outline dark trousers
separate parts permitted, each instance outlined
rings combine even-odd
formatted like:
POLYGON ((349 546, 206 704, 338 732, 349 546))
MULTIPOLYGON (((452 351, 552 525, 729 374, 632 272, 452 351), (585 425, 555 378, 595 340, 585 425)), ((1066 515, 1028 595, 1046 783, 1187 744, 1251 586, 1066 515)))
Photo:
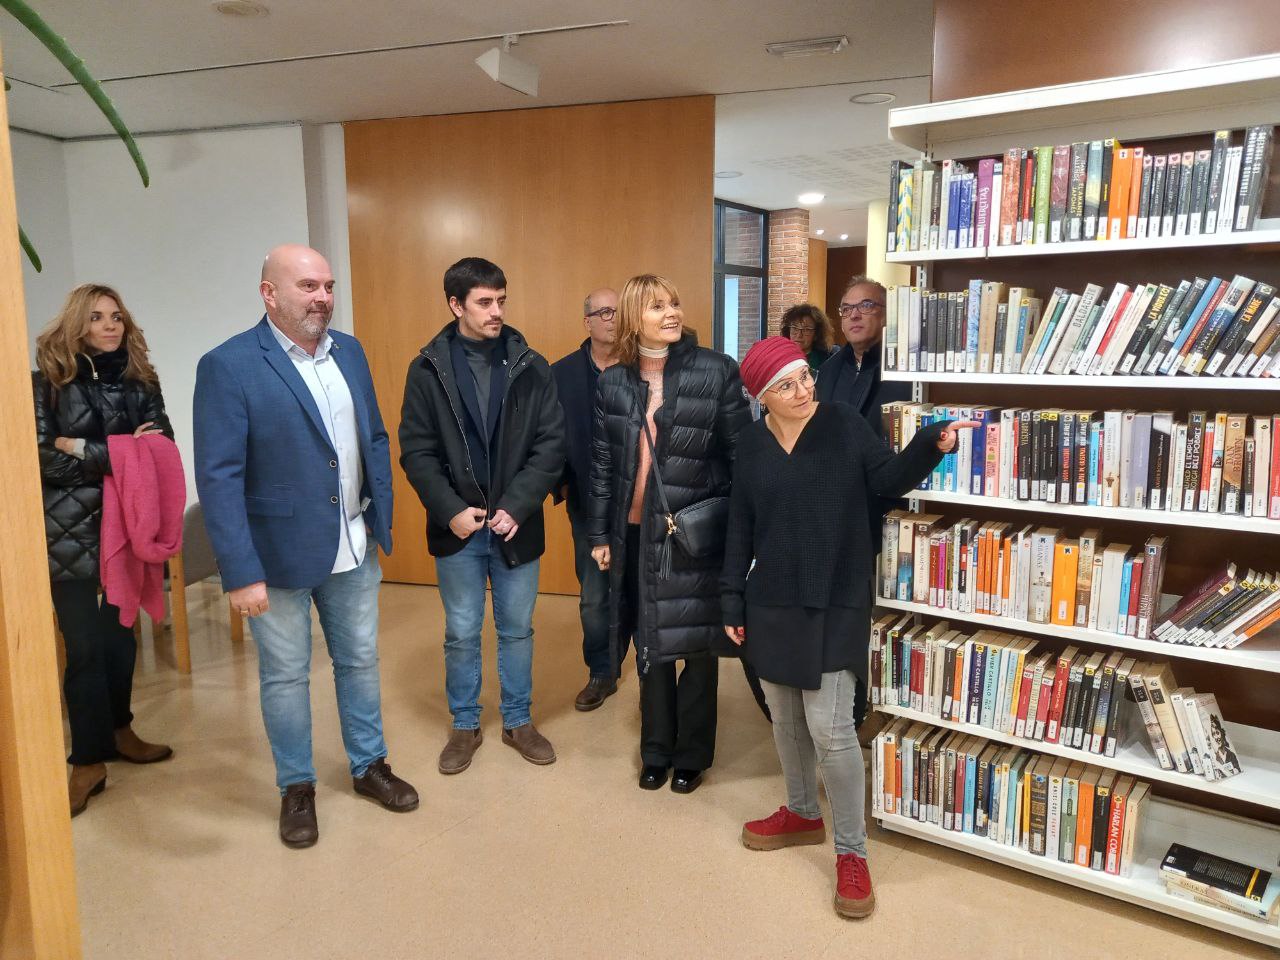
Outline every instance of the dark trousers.
MULTIPOLYGON (((717 720, 718 660, 711 655, 686 659, 678 672, 676 662, 652 664, 640 679, 641 735, 641 756, 643 764, 687 770, 705 770, 711 766, 714 756, 717 720)), ((626 592, 624 636, 634 632, 640 599, 639 583, 640 567, 639 525, 629 525, 627 533, 625 578, 626 592)))
POLYGON ((583 634, 583 658, 592 678, 614 679, 621 671, 612 664, 609 650, 610 628, 609 594, 610 590, 609 573, 601 570, 591 556, 591 546, 586 535, 584 519, 573 509, 569 513, 573 533, 576 575, 580 586, 580 618, 583 634))
POLYGON ((71 752, 69 762, 76 765, 96 764, 116 757, 114 730, 129 725, 134 717, 129 709, 136 656, 136 639, 132 630, 120 624, 118 608, 98 598, 98 582, 93 579, 56 581, 51 584, 54 608, 65 645, 66 661, 64 688, 71 730, 71 752))

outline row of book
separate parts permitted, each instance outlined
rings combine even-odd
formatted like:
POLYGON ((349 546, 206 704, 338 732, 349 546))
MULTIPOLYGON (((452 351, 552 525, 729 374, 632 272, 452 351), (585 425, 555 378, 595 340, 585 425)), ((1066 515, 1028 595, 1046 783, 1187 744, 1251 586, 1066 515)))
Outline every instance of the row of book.
POLYGON ((954 249, 1132 238, 1192 236, 1253 229, 1265 197, 1274 140, 1273 126, 1253 126, 1236 135, 1228 129, 1215 132, 1205 149, 1159 153, 1152 147, 1126 147, 1114 138, 1007 150, 1003 155, 962 162, 955 160, 931 161, 923 154, 915 164, 896 159, 890 163, 887 252, 954 249))
POLYGON ((1170 411, 1044 409, 896 402, 882 406, 884 433, 894 451, 902 450, 920 428, 944 420, 976 421, 981 426, 961 432, 956 446, 921 483, 919 489, 1026 502, 1218 514, 1280 519, 1280 447, 1272 439, 1280 430, 1280 415, 1252 416, 1243 413, 1192 411, 1182 418, 1170 411))
POLYGON ((1239 774, 1242 770, 1214 696, 1176 687, 1171 665, 1146 663, 1119 652, 1083 652, 1071 645, 1059 652, 1041 651, 1037 640, 985 629, 968 636, 945 621, 924 624, 909 616, 886 616, 873 623, 870 651, 871 703, 908 709, 945 721, 984 727, 1006 735, 1112 757, 1130 733, 1134 715, 1140 713, 1154 756, 1161 769, 1202 776, 1211 782, 1239 774), (1161 725, 1174 724, 1167 738, 1161 725))
POLYGON ((1218 277, 1182 279, 1176 286, 1160 283, 1116 283, 1105 296, 1103 285, 1089 283, 1079 292, 1056 286, 1045 303, 1031 288, 973 278, 963 290, 944 292, 897 284, 887 291, 883 368, 890 371, 1102 376, 1125 375, 1185 375, 1205 377, 1280 377, 1280 302, 1276 286, 1236 274, 1230 282, 1218 277))
POLYGON ((1057 758, 899 717, 875 738, 872 748, 872 800, 874 816, 897 816, 980 837, 1039 856, 1122 877, 1130 877, 1144 810, 1150 794, 1150 785, 1131 776, 1065 758, 1057 758))
POLYGON ((1267 870, 1183 845, 1174 842, 1161 861, 1160 876, 1167 892, 1172 896, 1224 910, 1243 917, 1275 925, 1280 923, 1280 877, 1267 870))
POLYGON ((1138 550, 1126 543, 1102 544, 1100 529, 1091 528, 1072 538, 1061 528, 967 519, 948 521, 938 515, 892 510, 885 516, 880 563, 880 597, 963 613, 1002 616, 1034 623, 1081 627, 1105 633, 1147 639, 1156 632, 1167 553, 1167 537, 1153 536, 1138 550))

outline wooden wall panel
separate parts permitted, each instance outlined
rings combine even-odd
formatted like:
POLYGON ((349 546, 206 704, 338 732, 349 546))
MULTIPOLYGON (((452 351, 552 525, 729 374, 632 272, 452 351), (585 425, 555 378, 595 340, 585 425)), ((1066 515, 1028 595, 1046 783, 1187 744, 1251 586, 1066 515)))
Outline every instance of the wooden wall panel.
POLYGON ((1206 64, 1280 52, 1280 21, 1275 0, 1129 0, 1076 0, 1068 6, 1054 0, 935 0, 932 99, 939 102, 1000 92, 1206 64))
POLYGON ((817 306, 826 313, 827 307, 827 262, 828 246, 825 240, 810 239, 808 245, 808 271, 809 291, 808 302, 817 306))
MULTIPOLYGON (((354 324, 369 356, 379 400, 392 438, 393 460, 400 456, 396 436, 406 370, 418 350, 451 318, 441 289, 444 269, 463 256, 483 256, 502 266, 509 281, 508 321, 552 362, 575 348, 584 336, 580 308, 585 294, 602 284, 619 288, 628 277, 645 271, 663 274, 679 286, 688 322, 708 345, 712 334, 712 286, 714 97, 690 98, 361 122, 345 125, 354 324)), ((425 512, 396 465, 395 551, 383 566, 388 580, 434 584, 434 567, 425 549, 425 512)), ((548 548, 542 562, 541 590, 576 594, 571 538, 563 508, 547 504, 548 548)))

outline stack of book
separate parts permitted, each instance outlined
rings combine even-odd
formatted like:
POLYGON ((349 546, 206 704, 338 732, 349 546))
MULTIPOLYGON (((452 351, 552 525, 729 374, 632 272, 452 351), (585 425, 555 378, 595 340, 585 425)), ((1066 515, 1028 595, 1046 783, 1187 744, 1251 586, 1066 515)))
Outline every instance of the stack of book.
POLYGON ((1229 281, 1219 277, 1182 279, 1177 285, 1143 282, 1114 284, 1108 294, 1101 284, 1089 283, 1080 291, 1056 286, 1045 300, 1030 288, 974 278, 961 291, 935 291, 899 284, 887 290, 884 368, 891 371, 1101 376, 1124 375, 1185 375, 1203 377, 1280 377, 1280 302, 1276 286, 1237 274, 1229 281))
POLYGON ((1255 126, 1238 133, 1217 130, 1201 149, 1161 154, 1154 145, 1126 147, 1114 139, 1009 149, 1001 156, 973 160, 932 162, 923 155, 914 165, 898 159, 890 163, 888 253, 1134 238, 1191 236, 1253 229, 1265 194, 1274 139, 1272 126, 1255 126))
POLYGON ((1135 845, 1150 787, 1144 781, 1065 758, 1057 758, 899 718, 876 737, 872 747, 872 799, 874 815, 904 817, 947 830, 974 835, 1056 861, 1124 877, 1131 875, 1135 845))
POLYGON ((1249 570, 1240 573, 1235 563, 1227 563, 1214 572, 1159 619, 1151 633, 1152 639, 1179 644, 1231 649, 1280 620, 1280 575, 1249 570))
POLYGON ((1229 737, 1214 694, 1197 693, 1193 688, 1177 686, 1170 663, 1157 664, 1136 664, 1127 677, 1133 697, 1137 703, 1154 756, 1162 769, 1201 776, 1211 782, 1227 779, 1241 773, 1242 769, 1229 737))
POLYGON ((882 406, 883 433, 895 451, 903 449, 921 427, 944 420, 976 420, 981 427, 960 432, 957 445, 920 485, 918 489, 1019 501, 1280 519, 1280 444, 1273 444, 1273 436, 1280 432, 1280 416, 1258 416, 1220 411, 1192 411, 1181 417, 1170 411, 1048 409, 897 402, 882 406))
POLYGON ((1269 871, 1179 844, 1173 843, 1161 862, 1160 875, 1167 892, 1173 896, 1221 909, 1265 923, 1280 924, 1280 878, 1269 871))
POLYGON ((894 510, 885 515, 879 589, 882 598, 925 604, 936 609, 1007 617, 1038 623, 1081 627, 1145 640, 1152 635, 1160 605, 1168 538, 1153 535, 1139 550, 1126 543, 1102 544, 1099 530, 1091 528, 1072 538, 1060 528, 963 519, 949 523, 936 515, 894 510))

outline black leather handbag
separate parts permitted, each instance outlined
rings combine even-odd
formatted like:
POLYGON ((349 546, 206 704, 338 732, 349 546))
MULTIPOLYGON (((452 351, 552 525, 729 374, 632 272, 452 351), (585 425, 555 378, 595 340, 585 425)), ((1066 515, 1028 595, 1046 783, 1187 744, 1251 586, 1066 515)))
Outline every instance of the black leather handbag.
POLYGON ((642 428, 651 453, 652 474, 655 481, 667 528, 666 535, 659 551, 659 577, 664 580, 670 577, 672 566, 671 550, 673 541, 691 559, 700 559, 712 556, 723 550, 729 514, 729 498, 722 496, 708 498, 689 505, 676 512, 672 512, 658 466, 656 450, 646 417, 642 415, 642 428))

